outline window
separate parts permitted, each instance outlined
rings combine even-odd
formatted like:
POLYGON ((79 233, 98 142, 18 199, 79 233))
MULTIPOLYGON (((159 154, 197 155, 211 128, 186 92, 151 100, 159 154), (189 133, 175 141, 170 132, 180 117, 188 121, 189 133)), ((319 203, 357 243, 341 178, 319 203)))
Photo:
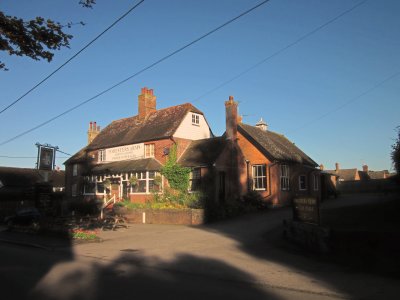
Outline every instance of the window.
POLYGON ((256 190, 266 190, 266 165, 264 164, 262 165, 253 165, 253 189, 256 190))
POLYGON ((306 180, 306 176, 304 175, 300 175, 299 178, 299 189, 302 190, 306 190, 307 188, 306 180))
POLYGON ((99 150, 98 155, 98 162, 101 162, 106 161, 106 151, 104 150, 99 150))
POLYGON ((102 182, 97 182, 97 193, 100 194, 104 194, 105 190, 104 183, 102 182))
POLYGON ((71 190, 72 197, 76 197, 77 195, 77 184, 73 184, 71 190))
POLYGON ((194 113, 192 113, 192 125, 197 125, 198 127, 199 123, 199 115, 194 113))
POLYGON ((154 144, 146 144, 145 147, 145 156, 146 158, 153 157, 154 157, 154 144))
POLYGON ((316 174, 314 174, 313 177, 314 187, 314 191, 318 191, 319 189, 319 176, 316 174))
POLYGON ((71 175, 76 176, 78 175, 78 165, 77 164, 73 164, 73 173, 72 171, 73 174, 71 175))
POLYGON ((193 168, 190 174, 189 181, 189 190, 192 191, 199 191, 201 187, 201 169, 199 168, 193 168))
POLYGON ((84 186, 84 194, 94 194, 96 190, 96 186, 95 182, 86 182, 84 186))
POLYGON ((289 190, 290 186, 289 175, 289 166, 287 165, 281 165, 281 179, 280 177, 281 190, 289 190))

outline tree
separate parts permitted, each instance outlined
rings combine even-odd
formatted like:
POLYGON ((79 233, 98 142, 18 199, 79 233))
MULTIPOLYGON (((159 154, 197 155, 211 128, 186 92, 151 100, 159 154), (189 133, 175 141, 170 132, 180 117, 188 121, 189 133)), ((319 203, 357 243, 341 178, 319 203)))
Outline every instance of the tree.
MULTIPOLYGON (((73 23, 63 25, 50 19, 46 20, 41 17, 37 17, 31 20, 24 20, 21 18, 7 15, 0 11, 0 51, 6 51, 9 55, 26 56, 36 60, 45 59, 49 62, 52 60, 55 50, 59 50, 64 47, 69 47, 69 42, 74 36, 67 34, 62 30, 66 27, 71 27, 73 23)), ((84 7, 91 7, 95 4, 95 0, 80 0, 79 3, 84 7)), ((5 63, 0 60, 0 69, 7 70, 5 63)), ((78 23, 84 25, 83 21, 78 23)))
POLYGON ((391 156, 393 164, 394 167, 398 175, 400 174, 400 126, 397 127, 398 132, 398 136, 396 141, 395 142, 392 146, 392 151, 391 156))

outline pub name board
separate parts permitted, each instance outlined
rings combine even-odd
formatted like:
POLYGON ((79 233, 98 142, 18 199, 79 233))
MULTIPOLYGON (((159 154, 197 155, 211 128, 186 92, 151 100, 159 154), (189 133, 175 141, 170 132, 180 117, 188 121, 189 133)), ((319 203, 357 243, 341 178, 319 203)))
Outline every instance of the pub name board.
POLYGON ((144 144, 142 143, 138 143, 140 144, 135 144, 118 147, 110 148, 106 149, 106 161, 112 162, 113 161, 118 161, 132 159, 139 159, 144 158, 144 144))
POLYGON ((319 210, 319 202, 317 198, 307 197, 303 197, 299 198, 294 198, 293 201, 293 219, 300 222, 314 224, 319 225, 320 221, 319 210))

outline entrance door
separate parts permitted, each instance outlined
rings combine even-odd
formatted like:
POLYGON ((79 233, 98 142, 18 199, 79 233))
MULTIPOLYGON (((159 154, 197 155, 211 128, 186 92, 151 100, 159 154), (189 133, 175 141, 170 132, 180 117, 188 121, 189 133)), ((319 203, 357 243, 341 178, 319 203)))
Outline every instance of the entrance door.
POLYGON ((111 186, 111 196, 112 198, 115 194, 115 199, 119 199, 120 195, 120 185, 116 183, 112 183, 111 186))

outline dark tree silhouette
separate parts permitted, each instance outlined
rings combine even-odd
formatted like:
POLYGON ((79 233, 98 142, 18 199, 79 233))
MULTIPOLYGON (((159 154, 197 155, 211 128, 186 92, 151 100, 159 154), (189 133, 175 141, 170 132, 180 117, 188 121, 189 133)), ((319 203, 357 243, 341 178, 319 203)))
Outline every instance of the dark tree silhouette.
MULTIPOLYGON (((63 31, 65 27, 70 28, 74 23, 69 23, 64 25, 50 19, 46 20, 42 17, 37 17, 31 20, 26 20, 13 16, 6 15, 0 10, 0 51, 6 51, 9 55, 26 56, 36 60, 44 59, 50 62, 54 55, 54 50, 59 50, 63 47, 69 47, 69 42, 73 36, 63 31)), ((80 0, 78 3, 84 7, 91 7, 95 4, 95 0, 80 0)), ((5 63, 0 60, 0 69, 7 70, 5 63)), ((78 23, 84 25, 83 21, 78 23)))
POLYGON ((400 126, 398 127, 397 128, 398 132, 398 136, 396 141, 395 142, 392 146, 392 151, 391 156, 393 164, 394 167, 398 175, 399 173, 400 175, 400 126))

